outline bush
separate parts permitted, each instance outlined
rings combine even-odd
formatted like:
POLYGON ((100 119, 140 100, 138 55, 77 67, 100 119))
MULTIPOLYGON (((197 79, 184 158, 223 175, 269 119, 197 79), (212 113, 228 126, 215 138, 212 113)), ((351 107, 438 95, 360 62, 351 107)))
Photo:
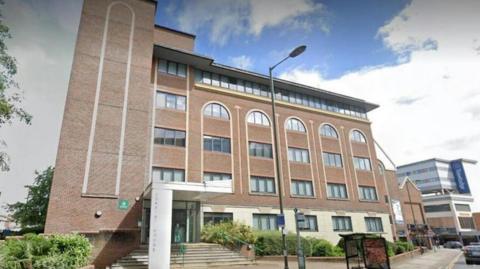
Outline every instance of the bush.
POLYGON ((32 234, 27 234, 21 239, 11 239, 4 242, 0 245, 0 269, 21 269, 25 268, 40 269, 48 269, 52 268, 65 269, 75 269, 87 265, 92 246, 84 236, 74 234, 72 235, 63 235, 43 236, 32 234))
POLYGON ((248 244, 254 244, 256 241, 256 237, 252 230, 250 226, 236 222, 222 222, 218 224, 208 224, 203 227, 201 234, 201 241, 209 243, 216 243, 230 248, 234 248, 241 244, 238 240, 240 240, 248 244))
MULTIPOLYGON (((257 242, 255 245, 256 255, 262 256, 277 255, 283 255, 282 238, 280 231, 256 231, 257 238, 257 242)), ((342 250, 336 246, 325 240, 311 237, 301 237, 301 242, 305 256, 343 256, 344 254, 342 250)), ((296 235, 291 233, 286 236, 287 246, 288 255, 296 255, 297 242, 296 235)))
POLYGON ((414 245, 410 242, 400 241, 396 241, 398 242, 395 242, 396 249, 395 250, 395 254, 399 254, 411 251, 415 250, 414 249, 414 245))

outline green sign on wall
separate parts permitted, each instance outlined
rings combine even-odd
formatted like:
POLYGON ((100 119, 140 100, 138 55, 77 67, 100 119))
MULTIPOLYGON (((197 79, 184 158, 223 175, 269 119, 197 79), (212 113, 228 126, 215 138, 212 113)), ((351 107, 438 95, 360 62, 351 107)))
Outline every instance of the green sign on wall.
POLYGON ((119 199, 118 202, 118 209, 123 210, 127 210, 129 206, 129 201, 125 199, 119 199))

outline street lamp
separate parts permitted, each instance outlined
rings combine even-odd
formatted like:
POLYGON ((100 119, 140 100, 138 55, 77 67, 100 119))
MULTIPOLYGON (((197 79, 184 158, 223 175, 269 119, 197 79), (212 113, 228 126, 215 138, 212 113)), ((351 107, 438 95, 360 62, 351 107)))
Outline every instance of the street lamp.
MULTIPOLYGON (((282 183, 280 169, 281 164, 279 158, 279 154, 280 146, 278 140, 277 126, 277 122, 275 108, 275 94, 274 83, 272 73, 273 69, 275 68, 289 58, 293 58, 299 55, 305 51, 306 47, 307 46, 303 45, 298 47, 291 51, 289 55, 276 64, 270 67, 269 68, 270 87, 271 93, 271 103, 272 107, 273 121, 272 119, 274 133, 275 153, 276 168, 277 178, 277 187, 279 196, 279 200, 280 214, 284 219, 283 199, 282 194, 282 183)), ((286 236, 284 230, 284 226, 282 226, 282 240, 284 260, 284 268, 288 269, 288 256, 286 240, 286 236)))

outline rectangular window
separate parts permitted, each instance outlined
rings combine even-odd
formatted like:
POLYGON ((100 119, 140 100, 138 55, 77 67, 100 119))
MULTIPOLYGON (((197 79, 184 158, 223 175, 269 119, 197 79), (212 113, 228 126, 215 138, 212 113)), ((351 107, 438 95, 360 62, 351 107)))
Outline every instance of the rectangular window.
POLYGON ((204 135, 204 150, 208 151, 221 152, 226 153, 230 153, 230 139, 228 138, 210 136, 204 135))
POLYGON ((275 193, 275 189, 274 178, 264 177, 255 176, 251 176, 250 181, 250 189, 252 193, 268 193, 273 194, 275 193))
POLYGON ((353 231, 352 226, 351 217, 343 216, 332 216, 333 231, 338 232, 342 232, 353 231))
POLYGON ((341 155, 336 153, 323 152, 323 157, 324 165, 330 167, 335 167, 339 168, 343 167, 341 155))
POLYGON ((455 204, 455 209, 458 211, 467 212, 471 212, 471 209, 469 204, 455 204))
POLYGON ((211 224, 217 224, 223 222, 232 222, 233 220, 233 213, 225 213, 209 212, 205 212, 203 213, 204 217, 204 225, 211 224))
POLYGON ((221 173, 208 172, 204 172, 204 177, 203 175, 204 181, 204 182, 209 181, 218 181, 227 180, 231 180, 232 178, 231 174, 221 173))
POLYGON ((346 199, 348 198, 345 184, 341 184, 329 183, 327 185, 327 197, 329 198, 346 199))
POLYGON ((370 160, 369 158, 359 157, 353 157, 353 158, 355 169, 360 170, 367 171, 371 171, 371 165, 370 160))
POLYGON ((309 163, 309 153, 307 149, 305 149, 289 147, 288 150, 288 155, 289 161, 307 163, 309 163))
POLYGON ((277 220, 277 216, 274 214, 253 214, 253 225, 254 229, 261 230, 276 230, 278 229, 277 220))
POLYGON ((171 75, 173 75, 181 77, 186 77, 186 65, 184 64, 174 62, 162 59, 159 59, 158 64, 158 71, 162 73, 167 73, 171 75))
POLYGON ((185 174, 183 169, 164 168, 154 167, 152 171, 152 181, 169 182, 184 182, 185 180, 185 174))
POLYGON ((458 217, 459 222, 462 229, 475 229, 475 226, 474 221, 472 217, 458 217))
POLYGON ((377 217, 365 217, 365 222, 367 230, 367 232, 383 232, 383 226, 381 218, 377 217))
POLYGON ((298 228, 303 231, 310 231, 315 232, 313 231, 318 231, 317 218, 316 216, 310 215, 305 215, 305 220, 303 224, 298 228))
POLYGON ((186 97, 184 96, 163 92, 158 91, 156 97, 156 107, 159 108, 166 108, 185 111, 186 107, 186 97))
POLYGON ((311 181, 297 180, 292 180, 291 187, 291 192, 293 195, 302 196, 307 196, 312 197, 314 196, 313 191, 312 183, 311 181))
POLYGON ((269 144, 254 142, 249 142, 249 155, 251 156, 268 158, 272 158, 272 146, 273 145, 269 144))
POLYGON ((155 144, 164 145, 171 145, 181 147, 185 147, 185 131, 181 131, 172 129, 160 128, 155 128, 154 133, 154 142, 155 144))
POLYGON ((424 206, 424 209, 426 213, 439 212, 450 212, 451 210, 450 204, 440 204, 438 205, 428 205, 424 206))
POLYGON ((378 200, 375 187, 359 186, 360 197, 360 201, 361 200, 375 201, 378 200))

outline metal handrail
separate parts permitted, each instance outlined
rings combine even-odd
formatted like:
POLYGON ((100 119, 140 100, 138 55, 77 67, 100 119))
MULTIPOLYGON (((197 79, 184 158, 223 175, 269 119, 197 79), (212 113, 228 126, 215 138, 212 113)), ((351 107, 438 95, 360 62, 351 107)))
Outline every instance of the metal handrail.
POLYGON ((232 239, 238 242, 244 244, 242 245, 247 245, 256 250, 261 251, 261 249, 256 247, 255 244, 252 244, 242 240, 238 238, 227 234, 223 232, 220 232, 220 235, 225 239, 231 238, 232 239))

